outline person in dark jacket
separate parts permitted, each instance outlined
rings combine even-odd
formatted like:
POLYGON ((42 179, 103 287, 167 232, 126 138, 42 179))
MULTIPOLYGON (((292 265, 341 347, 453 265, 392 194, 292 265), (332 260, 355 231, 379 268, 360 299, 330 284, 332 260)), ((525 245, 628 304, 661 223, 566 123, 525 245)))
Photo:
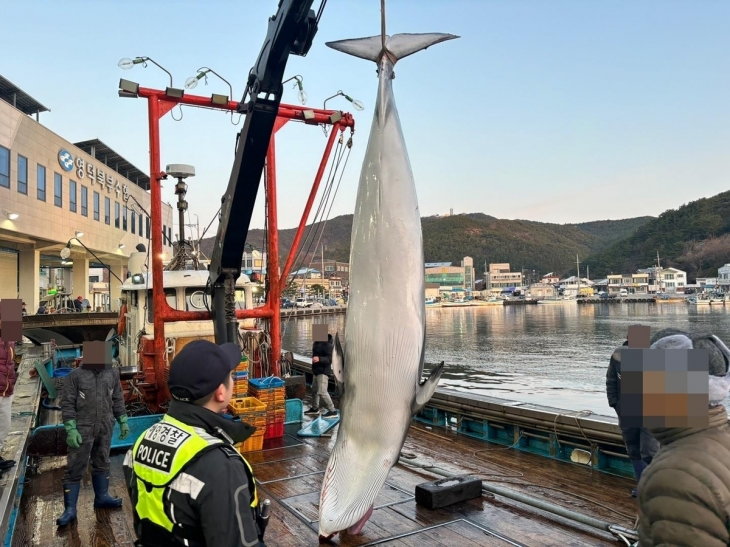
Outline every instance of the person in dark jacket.
POLYGON ((176 355, 171 364, 168 386, 173 399, 163 419, 143 433, 126 456, 123 467, 128 490, 134 507, 134 527, 139 541, 134 544, 144 547, 190 546, 199 547, 265 547, 263 540, 265 526, 261 518, 255 479, 249 465, 233 444, 245 441, 256 429, 244 422, 227 419, 222 416, 230 402, 233 391, 233 374, 241 359, 240 349, 234 344, 227 343, 220 346, 205 340, 197 340, 188 344, 176 355))
POLYGON ((322 417, 333 417, 337 415, 333 402, 328 392, 329 374, 331 374, 331 367, 333 348, 333 338, 331 334, 328 334, 328 341, 315 341, 312 348, 313 400, 312 407, 306 411, 306 414, 319 414, 320 401, 324 403, 327 410, 322 417))
POLYGON ((122 506, 122 499, 112 497, 108 494, 110 461, 109 456, 115 418, 120 424, 120 439, 125 438, 129 432, 126 412, 120 380, 119 369, 84 362, 83 366, 75 369, 65 378, 61 401, 62 417, 67 435, 68 454, 66 471, 63 478, 64 504, 65 510, 57 520, 57 526, 64 526, 77 519, 76 506, 83 476, 91 458, 91 477, 95 495, 94 508, 117 508, 122 506))
MULTIPOLYGON (((619 419, 619 426, 631 461, 636 475, 637 484, 640 480, 643 472, 652 461, 660 447, 659 441, 656 440, 648 429, 636 427, 625 427, 621 425, 621 408, 620 403, 621 389, 620 385, 621 375, 621 349, 628 346, 628 341, 625 341, 622 346, 616 349, 611 356, 606 376, 606 389, 609 406, 615 410, 619 419)), ((668 328, 657 332, 651 338, 652 343, 665 337, 683 332, 672 328, 668 328)), ((636 497, 637 491, 635 487, 631 493, 632 497, 636 497)))

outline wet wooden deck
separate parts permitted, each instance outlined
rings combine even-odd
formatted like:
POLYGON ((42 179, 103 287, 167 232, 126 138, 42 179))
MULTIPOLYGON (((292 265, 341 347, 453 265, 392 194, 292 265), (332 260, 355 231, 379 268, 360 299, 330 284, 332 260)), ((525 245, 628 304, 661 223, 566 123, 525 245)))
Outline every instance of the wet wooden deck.
MULTIPOLYGON (((332 539, 332 544, 346 546, 384 545, 415 546, 581 546, 620 545, 612 536, 498 496, 483 494, 481 498, 439 510, 428 510, 415 504, 414 489, 417 484, 440 478, 425 472, 398 465, 392 471, 375 504, 375 511, 359 536, 343 534, 332 539)), ((557 461, 460 436, 446 430, 413 424, 403 450, 423 460, 455 472, 475 474, 501 485, 628 528, 633 528, 636 514, 635 504, 629 493, 634 484, 631 480, 611 476, 577 465, 557 461)), ((322 477, 338 428, 332 429, 332 438, 297 438, 296 433, 300 425, 291 425, 283 439, 267 441, 264 451, 246 454, 260 484, 260 497, 272 500, 271 518, 265 539, 268 546, 316 545, 319 491, 322 477)), ((123 482, 122 467, 123 453, 113 456, 111 494, 124 497, 125 504, 122 510, 93 510, 93 490, 87 476, 79 500, 79 522, 66 530, 58 530, 54 521, 64 508, 60 486, 65 458, 46 458, 24 491, 12 546, 132 546, 134 539, 131 509, 123 482)))

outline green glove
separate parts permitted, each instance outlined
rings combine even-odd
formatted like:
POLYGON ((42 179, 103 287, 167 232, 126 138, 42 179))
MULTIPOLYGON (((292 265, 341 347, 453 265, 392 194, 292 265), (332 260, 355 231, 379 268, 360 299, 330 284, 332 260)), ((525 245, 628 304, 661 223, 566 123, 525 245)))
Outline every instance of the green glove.
POLYGON ((64 427, 67 433, 67 437, 66 441, 68 446, 75 449, 79 448, 82 442, 82 438, 80 434, 77 429, 77 424, 76 420, 70 420, 64 423, 64 427))
POLYGON ((130 432, 130 429, 128 423, 128 415, 123 415, 116 419, 120 426, 120 434, 119 438, 122 440, 125 439, 130 432))

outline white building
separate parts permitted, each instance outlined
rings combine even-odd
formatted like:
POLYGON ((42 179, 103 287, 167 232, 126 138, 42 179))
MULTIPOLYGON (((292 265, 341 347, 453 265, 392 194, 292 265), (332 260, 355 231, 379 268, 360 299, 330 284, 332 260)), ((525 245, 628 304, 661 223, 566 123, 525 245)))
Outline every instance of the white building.
POLYGON ((725 290, 730 289, 730 264, 726 264, 718 269, 717 282, 718 286, 725 288, 725 290))
MULTIPOLYGON (((124 280, 129 255, 140 242, 150 248, 150 177, 97 138, 73 144, 37 122, 38 115, 49 110, 8 80, 0 76, 0 209, 0 298, 20 298, 26 302, 28 311, 34 313, 46 290, 54 288, 92 301, 89 268, 102 267, 124 280), (62 259, 59 252, 67 246, 72 252, 68 259, 62 259), (40 277, 46 278, 45 287, 40 277)), ((163 255, 172 255, 172 207, 162 204, 163 255)), ((116 308, 120 282, 111 275, 111 307, 116 308)))
POLYGON ((662 292, 671 293, 679 292, 683 293, 687 283, 687 276, 685 272, 676 268, 669 267, 671 268, 662 268, 660 275, 660 287, 662 292))

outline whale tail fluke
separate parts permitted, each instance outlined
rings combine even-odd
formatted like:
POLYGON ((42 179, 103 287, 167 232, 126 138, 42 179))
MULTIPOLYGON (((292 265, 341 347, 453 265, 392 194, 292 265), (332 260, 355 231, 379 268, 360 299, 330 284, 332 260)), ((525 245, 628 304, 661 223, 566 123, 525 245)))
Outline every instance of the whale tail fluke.
POLYGON ((385 36, 385 41, 381 35, 364 38, 340 40, 326 43, 328 47, 351 55, 378 63, 384 55, 388 56, 393 64, 399 60, 438 43, 458 38, 459 36, 446 33, 422 33, 418 34, 398 34, 391 36, 385 36))

